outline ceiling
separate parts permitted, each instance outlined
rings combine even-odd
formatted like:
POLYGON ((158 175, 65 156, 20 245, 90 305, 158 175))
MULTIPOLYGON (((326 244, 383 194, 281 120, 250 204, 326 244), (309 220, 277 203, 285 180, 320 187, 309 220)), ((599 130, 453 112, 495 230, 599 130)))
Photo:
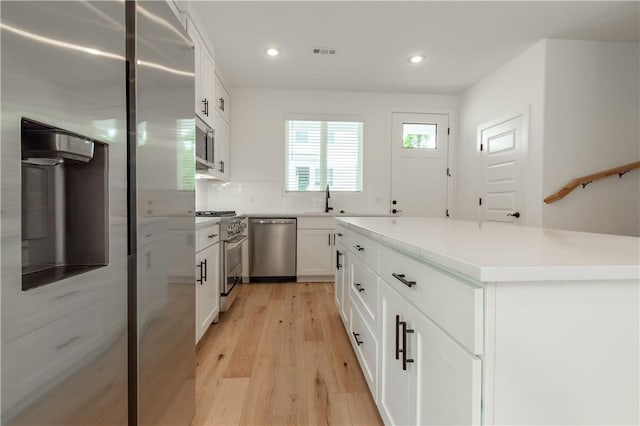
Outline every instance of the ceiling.
POLYGON ((640 2, 519 2, 501 2, 355 1, 278 2, 268 1, 206 1, 193 4, 215 45, 216 66, 220 68, 228 85, 232 87, 247 87, 457 94, 541 39, 550 38, 638 42, 640 35, 640 2), (314 47, 337 48, 337 54, 320 56, 312 53, 314 47), (426 61, 417 65, 409 64, 408 57, 418 53, 426 54, 426 61), (281 49, 281 56, 274 58, 268 57, 264 50, 272 45, 281 49))

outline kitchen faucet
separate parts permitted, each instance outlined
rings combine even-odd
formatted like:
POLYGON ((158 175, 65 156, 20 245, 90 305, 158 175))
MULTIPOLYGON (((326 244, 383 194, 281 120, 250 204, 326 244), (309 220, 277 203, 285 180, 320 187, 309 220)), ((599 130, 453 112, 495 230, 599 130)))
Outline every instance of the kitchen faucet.
POLYGON ((326 188, 325 199, 325 214, 334 209, 331 207, 329 207, 329 201, 328 201, 330 197, 329 185, 327 184, 326 188))

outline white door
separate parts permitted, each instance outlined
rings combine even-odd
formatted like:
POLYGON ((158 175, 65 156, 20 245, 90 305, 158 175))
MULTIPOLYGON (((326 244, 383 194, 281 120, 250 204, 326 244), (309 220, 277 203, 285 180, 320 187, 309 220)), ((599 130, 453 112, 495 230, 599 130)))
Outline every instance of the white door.
POLYGON ((220 271, 219 267, 220 257, 220 244, 217 243, 196 254, 196 260, 197 264, 196 269, 196 323, 196 341, 200 340, 219 312, 220 284, 220 271))
POLYGON ((523 223, 522 217, 524 213, 524 186, 523 177, 526 142, 526 129, 525 114, 520 114, 509 119, 481 125, 478 131, 482 161, 482 193, 479 203, 481 210, 482 221, 495 221, 515 223, 523 223))
POLYGON ((448 179, 447 166, 449 123, 449 118, 447 114, 392 113, 392 144, 391 213, 400 213, 405 216, 424 216, 445 217, 447 210, 447 187, 448 179))

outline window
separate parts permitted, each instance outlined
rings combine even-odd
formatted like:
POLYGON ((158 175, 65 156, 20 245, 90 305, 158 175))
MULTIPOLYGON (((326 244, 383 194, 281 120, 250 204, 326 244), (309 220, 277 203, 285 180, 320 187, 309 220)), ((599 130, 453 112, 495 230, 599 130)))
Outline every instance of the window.
POLYGON ((363 121, 344 121, 296 120, 292 119, 285 122, 286 132, 286 191, 324 191, 328 184, 332 191, 348 191, 357 192, 362 191, 362 159, 363 121))
POLYGON ((437 124, 403 123, 403 149, 437 149, 436 136, 437 128, 437 124))

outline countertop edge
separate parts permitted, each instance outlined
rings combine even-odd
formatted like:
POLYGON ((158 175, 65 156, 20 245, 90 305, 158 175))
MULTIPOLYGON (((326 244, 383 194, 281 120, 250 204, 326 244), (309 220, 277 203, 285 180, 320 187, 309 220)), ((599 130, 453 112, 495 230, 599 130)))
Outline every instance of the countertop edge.
POLYGON ((418 258, 439 267, 450 270, 467 278, 484 283, 489 283, 559 281, 636 280, 640 281, 640 265, 545 266, 519 266, 515 267, 485 266, 479 266, 462 260, 413 245, 349 222, 341 221, 341 225, 360 233, 392 248, 418 258))

